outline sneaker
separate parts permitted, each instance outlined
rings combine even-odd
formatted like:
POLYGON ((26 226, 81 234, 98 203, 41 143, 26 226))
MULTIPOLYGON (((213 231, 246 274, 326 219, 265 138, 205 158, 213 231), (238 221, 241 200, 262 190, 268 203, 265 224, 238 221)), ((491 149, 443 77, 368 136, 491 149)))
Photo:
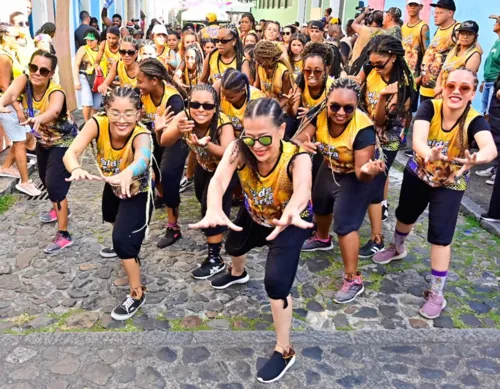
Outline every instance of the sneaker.
POLYGON ((387 221, 387 220, 389 216, 389 206, 387 205, 382 204, 382 222, 387 221))
POLYGON ((19 182, 15 187, 17 190, 26 194, 33 197, 40 196, 42 192, 33 184, 32 180, 30 180, 26 183, 23 183, 19 182))
POLYGON ((13 168, 0 168, 0 177, 4 177, 20 179, 20 174, 18 170, 13 168))
POLYGON ((165 235, 161 237, 157 244, 158 249, 159 248, 164 248, 169 246, 173 244, 182 237, 182 235, 180 231, 180 229, 176 229, 171 227, 167 227, 165 235))
POLYGON ((411 149, 406 150, 404 152, 405 156, 409 158, 413 157, 413 150, 411 149))
POLYGON ((496 177, 496 174, 494 174, 490 179, 486 180, 486 184, 490 185, 494 185, 496 177))
POLYGON ((492 177, 496 172, 496 166, 492 166, 492 167, 483 170, 477 171, 475 173, 476 175, 480 177, 492 177))
POLYGON ((324 242, 316 237, 316 234, 313 234, 312 236, 305 241, 302 247, 301 251, 309 252, 318 251, 325 251, 333 249, 333 245, 332 238, 330 235, 327 242, 324 242))
MULTIPOLYGON (((52 208, 49 212, 42 214, 41 214, 39 218, 41 222, 46 223, 51 223, 57 221, 57 214, 54 208, 52 208)), ((71 210, 68 210, 68 219, 71 215, 71 210)))
POLYGON ((117 257, 117 255, 113 247, 112 246, 110 247, 106 247, 102 249, 101 249, 100 253, 101 257, 106 258, 112 258, 117 257))
POLYGON ((494 218, 489 216, 488 213, 484 213, 482 214, 481 215, 481 219, 490 222, 500 222, 500 218, 494 218))
POLYGON ((250 278, 246 270, 239 276, 233 276, 231 271, 232 267, 229 267, 227 272, 218 276, 211 281, 211 286, 216 289, 225 289, 232 285, 237 284, 244 284, 248 282, 250 278))
POLYGON ((194 177, 190 179, 188 179, 185 175, 180 182, 180 187, 179 192, 182 193, 191 187, 194 183, 194 177))
POLYGON ((111 313, 111 317, 116 320, 121 321, 126 320, 132 317, 145 302, 146 300, 144 292, 140 299, 135 299, 128 295, 127 295, 125 300, 120 304, 116 307, 115 307, 111 313))
POLYGON ((364 292, 364 286, 360 274, 358 273, 353 280, 348 280, 344 278, 343 284, 340 290, 336 294, 334 298, 334 302, 344 304, 352 301, 359 295, 364 292))
POLYGON ((359 251, 359 258, 371 258, 371 257, 379 252, 384 249, 384 245, 383 238, 380 243, 376 243, 375 241, 370 239, 359 251))
POLYGON ((66 238, 59 230, 56 234, 55 238, 52 243, 47 246, 44 250, 45 253, 49 254, 53 254, 58 252, 67 247, 69 247, 73 244, 73 240, 69 234, 66 238))
POLYGON ((289 368, 292 367, 295 362, 295 352, 291 347, 289 351, 282 354, 278 351, 274 351, 273 355, 265 365, 258 371, 257 376, 257 380, 264 383, 271 383, 277 381, 282 378, 289 368))
POLYGON ((199 264, 197 268, 192 271, 192 277, 200 280, 207 279, 220 272, 224 270, 226 266, 223 260, 220 256, 214 257, 208 257, 200 264, 199 264))
POLYGON ((405 249, 402 253, 398 252, 394 244, 390 244, 387 248, 377 253, 372 257, 372 261, 375 263, 380 264, 387 264, 395 260, 403 259, 407 256, 407 252, 405 249))
POLYGON ((434 319, 440 316, 441 311, 446 307, 447 303, 443 296, 438 294, 431 290, 426 292, 427 301, 425 303, 419 311, 420 315, 427 319, 434 319))

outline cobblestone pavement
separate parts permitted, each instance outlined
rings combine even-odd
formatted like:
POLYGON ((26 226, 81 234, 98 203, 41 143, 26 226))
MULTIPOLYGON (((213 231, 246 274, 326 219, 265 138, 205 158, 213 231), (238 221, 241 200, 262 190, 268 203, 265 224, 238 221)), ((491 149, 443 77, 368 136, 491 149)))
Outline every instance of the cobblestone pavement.
POLYGON ((256 371, 268 357, 274 343, 274 336, 271 332, 221 331, 181 332, 105 333, 41 333, 24 336, 2 335, 0 354, 0 389, 63 388, 142 388, 147 389, 164 388, 181 389, 212 388, 216 389, 271 388, 298 389, 307 388, 406 389, 435 388, 450 389, 476 387, 484 389, 498 389, 500 372, 500 333, 496 330, 445 330, 423 331, 418 330, 337 332, 326 331, 300 332, 293 335, 298 359, 287 375, 278 383, 265 385, 255 380, 256 371))

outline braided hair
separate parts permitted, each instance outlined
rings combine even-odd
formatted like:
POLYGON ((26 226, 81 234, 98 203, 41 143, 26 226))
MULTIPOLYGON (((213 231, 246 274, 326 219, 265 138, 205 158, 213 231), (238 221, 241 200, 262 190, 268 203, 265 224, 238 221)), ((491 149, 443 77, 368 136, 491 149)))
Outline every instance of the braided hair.
POLYGON ((288 72, 288 76, 290 81, 290 85, 294 85, 293 74, 293 70, 288 60, 282 57, 283 53, 279 47, 276 42, 265 40, 260 40, 256 45, 254 51, 254 56, 269 59, 276 65, 281 62, 287 68, 288 72))
MULTIPOLYGON (((219 98, 217 92, 212 86, 208 84, 201 83, 194 86, 190 91, 188 99, 188 111, 189 113, 191 99, 194 93, 200 91, 205 91, 209 92, 212 96, 214 102, 215 108, 215 112, 210 123, 209 136, 214 141, 218 139, 218 134, 217 134, 219 126, 220 108, 219 98)), ((194 120, 189 114, 189 119, 194 121, 194 120)))
POLYGON ((106 110, 110 108, 111 103, 117 98, 128 98, 133 104, 137 110, 140 110, 142 106, 140 95, 135 88, 129 86, 121 87, 119 86, 114 88, 110 91, 104 96, 104 106, 106 110))
POLYGON ((291 35, 291 36, 289 44, 287 51, 288 53, 288 57, 290 61, 291 68, 295 68, 295 64, 294 55, 291 49, 292 42, 296 40, 300 41, 304 48, 306 46, 307 40, 305 36, 303 34, 299 33, 295 33, 291 35))
POLYGON ((185 54, 186 55, 188 50, 193 50, 195 54, 195 67, 196 79, 198 80, 201 75, 203 71, 203 54, 201 50, 199 45, 196 43, 194 43, 185 48, 184 58, 183 59, 185 67, 186 68, 189 74, 189 69, 187 69, 187 62, 185 58, 185 54))
POLYGON ((250 100, 250 83, 247 75, 237 70, 233 69, 229 69, 223 74, 221 81, 221 87, 227 90, 232 90, 239 91, 244 89, 246 92, 246 101, 249 102, 250 100))
POLYGON ((34 58, 38 56, 46 58, 50 60, 51 64, 51 72, 55 71, 56 68, 58 63, 58 59, 57 56, 49 52, 45 51, 46 50, 36 49, 38 50, 34 51, 30 59, 30 63, 32 62, 34 58))
POLYGON ((249 64, 251 83, 252 81, 252 84, 256 77, 256 62, 254 58, 254 53, 255 45, 248 45, 244 47, 244 51, 245 57, 247 60, 249 64))
POLYGON ((165 67, 160 61, 155 58, 147 58, 140 62, 139 66, 139 70, 149 79, 156 78, 165 81, 173 86, 181 95, 185 99, 187 95, 183 88, 176 82, 168 72, 165 67))
POLYGON ((122 38, 121 43, 130 43, 134 46, 136 50, 139 50, 140 42, 140 40, 138 40, 129 35, 129 36, 122 38))
MULTIPOLYGON (((233 37, 236 41, 236 45, 234 47, 236 63, 236 69, 241 70, 242 65, 244 57, 243 47, 242 42, 239 35, 238 30, 234 24, 229 24, 220 28, 222 29, 226 29, 230 31, 233 37)), ((220 52, 215 49, 210 53, 209 62, 214 54, 220 52)))

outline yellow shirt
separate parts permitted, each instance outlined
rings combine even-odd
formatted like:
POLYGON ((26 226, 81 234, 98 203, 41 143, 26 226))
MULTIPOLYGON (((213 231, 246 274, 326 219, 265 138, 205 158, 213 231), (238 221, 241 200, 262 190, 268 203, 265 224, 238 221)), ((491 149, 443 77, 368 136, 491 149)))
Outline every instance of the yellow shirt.
POLYGON ((230 68, 237 69, 237 62, 236 57, 228 64, 224 63, 217 49, 210 55, 209 64, 210 73, 209 82, 212 84, 221 79, 225 71, 230 68))
POLYGON ((141 99, 143 106, 143 114, 141 120, 142 123, 146 125, 151 125, 154 121, 154 116, 160 108, 159 114, 162 115, 167 107, 167 103, 172 96, 177 95, 181 96, 178 91, 171 85, 163 81, 164 89, 164 93, 160 103, 157 107, 154 103, 150 95, 141 95, 141 99))
POLYGON ((328 115, 327 110, 323 110, 317 117, 316 128, 316 141, 321 143, 319 149, 323 156, 324 162, 333 172, 341 174, 347 174, 355 171, 354 151, 354 142, 358 133, 363 129, 374 126, 368 115, 359 109, 357 109, 353 117, 343 132, 338 137, 331 137, 328 125, 328 115))
POLYGON ((460 24, 458 22, 445 29, 438 29, 425 53, 422 61, 421 70, 422 78, 420 92, 423 97, 434 97, 434 90, 438 76, 445 61, 446 57, 450 51, 455 45, 453 38, 456 26, 460 24))
POLYGON ((450 52, 446 58, 445 62, 443 65, 441 72, 441 86, 445 86, 449 73, 456 69, 460 67, 465 66, 468 61, 474 54, 478 53, 481 58, 481 52, 476 46, 466 51, 464 55, 460 56, 454 55, 450 52))
MULTIPOLYGON (((274 227, 271 220, 280 218, 293 193, 293 185, 289 173, 289 164, 292 158, 296 155, 305 152, 299 146, 285 141, 281 141, 281 153, 275 166, 267 176, 263 176, 258 173, 252 171, 247 163, 242 168, 237 171, 245 198, 245 206, 253 221, 261 225, 268 227, 274 227)), ((301 216, 306 217, 310 216, 312 212, 310 203, 301 216)))
POLYGON ((24 45, 18 45, 17 50, 17 55, 19 59, 19 61, 23 67, 27 67, 30 62, 31 57, 34 52, 36 49, 33 39, 27 33, 26 35, 22 34, 25 40, 26 40, 26 44, 24 45))
POLYGON ((104 55, 103 55, 101 63, 105 62, 105 67, 103 68, 103 72, 105 76, 108 74, 109 70, 113 64, 120 61, 121 57, 118 51, 114 52, 110 49, 108 44, 106 41, 104 48, 104 55))
POLYGON ((412 27, 407 23, 402 26, 402 41, 403 47, 405 51, 405 58, 411 71, 413 72, 413 74, 418 76, 420 74, 420 70, 421 62, 423 57, 424 49, 424 42, 423 38, 429 39, 427 37, 422 37, 422 28, 427 25, 425 21, 421 21, 412 27))
POLYGON ((222 93, 221 96, 220 108, 223 113, 228 116, 233 125, 235 132, 235 137, 238 138, 243 130, 243 118, 248 102, 256 99, 265 97, 264 93, 258 89, 251 86, 250 89, 250 98, 245 102, 241 108, 235 108, 232 104, 228 102, 222 93))
MULTIPOLYGON (((20 62, 16 54, 17 53, 11 53, 4 50, 0 49, 0 56, 5 55, 11 62, 12 66, 11 77, 11 81, 15 79, 17 77, 23 74, 24 70, 24 69, 20 62)), ((2 92, 3 91, 0 91, 0 96, 2 92)))
POLYGON ((328 77, 326 81, 326 85, 323 91, 318 98, 313 98, 310 93, 309 89, 306 85, 303 91, 302 92, 302 106, 310 109, 321 103, 326 99, 328 91, 329 91, 333 83, 334 79, 333 77, 328 77))
MULTIPOLYGON (((97 149, 97 162, 101 171, 104 176, 113 176, 120 173, 133 163, 134 159, 134 153, 133 144, 135 137, 141 134, 146 134, 150 135, 149 131, 143 126, 138 124, 131 133, 125 145, 119 149, 115 149, 112 147, 110 135, 109 120, 107 116, 98 114, 93 117, 98 126, 97 149)), ((149 167, 145 172, 140 175, 133 178, 131 185, 131 195, 133 196, 139 193, 146 192, 149 190, 151 179, 149 167)), ((120 187, 112 186, 112 190, 117 197, 123 198, 120 187)))
POLYGON ((187 64, 184 65, 183 80, 184 84, 189 86, 190 89, 199 83, 199 80, 200 74, 197 73, 195 77, 196 78, 191 78, 189 70, 187 66, 187 64))
MULTIPOLYGON (((82 60, 80 67, 80 70, 90 75, 94 72, 94 68, 96 61, 97 56, 98 54, 98 50, 93 50, 87 45, 84 46, 84 47, 86 54, 82 60)), ((101 59, 100 65, 101 69, 105 69, 106 67, 106 63, 103 56, 101 59)))
POLYGON ((264 93, 266 97, 273 98, 279 98, 283 93, 287 94, 288 91, 282 91, 283 83, 283 76, 288 70, 286 66, 280 62, 278 62, 271 79, 267 76, 266 70, 257 64, 257 72, 259 77, 260 83, 260 90, 264 93))
POLYGON ((293 75, 295 81, 302 72, 303 66, 303 59, 301 59, 299 60, 294 62, 293 67, 293 75))
POLYGON ((122 87, 129 86, 133 88, 137 88, 137 81, 136 77, 130 77, 126 71, 125 66, 125 64, 121 61, 119 61, 117 67, 117 74, 120 82, 120 86, 122 87))

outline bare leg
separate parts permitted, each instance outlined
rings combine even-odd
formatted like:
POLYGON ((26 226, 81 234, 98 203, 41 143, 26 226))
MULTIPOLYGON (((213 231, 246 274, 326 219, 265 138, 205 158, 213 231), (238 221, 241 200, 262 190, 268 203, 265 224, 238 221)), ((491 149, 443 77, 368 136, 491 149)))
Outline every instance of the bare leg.
POLYGON ((388 198, 389 181, 389 176, 387 176, 387 177, 384 188, 384 200, 387 200, 388 198))
POLYGON ((274 325, 277 337, 277 342, 275 350, 282 353, 285 351, 288 351, 290 344, 290 334, 292 319, 292 299, 290 295, 288 295, 287 298, 288 305, 286 309, 284 309, 284 301, 280 300, 270 299, 270 302, 274 325))
POLYGON ((170 225, 174 225, 177 224, 178 220, 178 214, 179 208, 172 208, 166 207, 167 215, 167 220, 170 225))
POLYGON ((60 210, 57 203, 52 203, 57 215, 58 230, 63 231, 67 231, 68 219, 68 203, 67 199, 64 199, 64 200, 60 202, 60 210))
POLYGON ((90 120, 92 115, 92 107, 88 106, 83 106, 82 109, 83 116, 85 121, 86 122, 90 120))
POLYGON ((368 213, 370 221, 371 227, 371 239, 375 241, 376 243, 380 243, 381 239, 382 231, 382 203, 376 204, 370 204, 368 208, 368 213))
POLYGON ((192 179, 194 175, 196 164, 197 166, 197 162, 196 157, 193 151, 190 151, 189 155, 188 156, 188 162, 186 172, 186 174, 185 174, 188 179, 192 179))
POLYGON ((344 265, 344 271, 346 274, 355 273, 357 272, 357 268, 359 251, 359 236, 357 231, 355 231, 343 236, 338 236, 339 244, 344 265))
POLYGON ((223 235, 222 234, 218 234, 216 235, 212 235, 214 236, 207 237, 207 243, 212 244, 217 244, 222 242, 223 235))
POLYGON ((12 150, 14 150, 14 154, 16 166, 19 171, 21 178, 21 183, 27 183, 29 179, 27 164, 26 147, 26 141, 18 142, 13 143, 12 150))
POLYGON ((329 214, 327 215, 315 215, 316 222, 317 226, 316 236, 321 239, 328 239, 329 237, 330 228, 333 218, 333 214, 329 214))
POLYGON ((431 259, 431 269, 442 272, 443 271, 448 271, 450 262, 451 254, 451 245, 445 246, 436 245, 432 244, 431 247, 431 251, 430 255, 431 259))
POLYGON ((404 234, 406 234, 410 233, 413 227, 413 224, 404 224, 398 220, 396 226, 396 230, 404 234))
POLYGON ((232 257, 232 267, 231 274, 234 276, 239 276, 243 274, 245 265, 246 255, 241 256, 237 257, 232 257))
POLYGON ((140 265, 134 257, 130 259, 126 259, 121 261, 123 267, 127 275, 131 292, 131 296, 136 299, 141 299, 143 292, 141 281, 140 265))

